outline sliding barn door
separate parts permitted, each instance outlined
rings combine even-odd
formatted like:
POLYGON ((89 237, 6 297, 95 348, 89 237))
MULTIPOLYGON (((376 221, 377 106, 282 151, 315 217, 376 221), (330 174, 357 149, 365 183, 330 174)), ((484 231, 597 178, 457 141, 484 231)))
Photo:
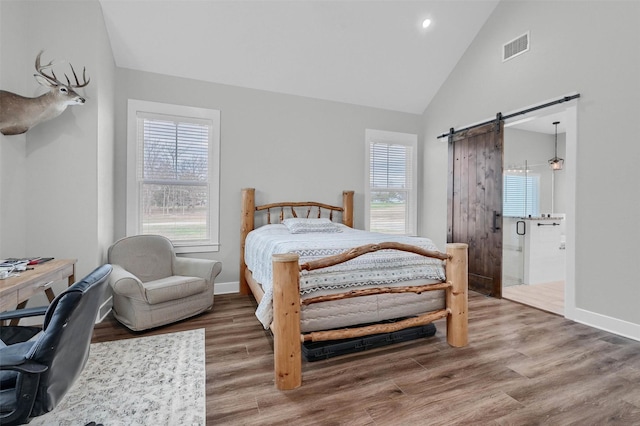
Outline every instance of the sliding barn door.
POLYGON ((469 288, 480 293, 501 298, 502 250, 502 181, 503 143, 503 123, 498 124, 489 124, 454 134, 449 143, 449 186, 448 209, 448 242, 468 243, 469 247, 468 257, 469 288))

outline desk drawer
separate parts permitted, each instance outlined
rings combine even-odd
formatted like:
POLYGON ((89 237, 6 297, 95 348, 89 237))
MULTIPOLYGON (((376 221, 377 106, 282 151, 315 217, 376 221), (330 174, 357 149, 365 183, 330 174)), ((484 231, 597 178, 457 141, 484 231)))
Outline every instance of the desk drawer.
POLYGON ((52 282, 48 283, 34 283, 19 289, 18 292, 18 300, 25 301, 29 299, 32 296, 38 293, 43 293, 45 289, 51 286, 52 282))

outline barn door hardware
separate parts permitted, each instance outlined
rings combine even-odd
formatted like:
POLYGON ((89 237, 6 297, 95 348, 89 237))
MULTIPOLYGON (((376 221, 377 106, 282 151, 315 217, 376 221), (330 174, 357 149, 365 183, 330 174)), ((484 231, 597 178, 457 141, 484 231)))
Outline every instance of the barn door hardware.
POLYGON ((493 214, 493 220, 492 231, 495 232, 501 229, 500 224, 501 213, 497 212, 499 211, 494 211, 493 214))
POLYGON ((529 108, 512 113, 503 116, 502 113, 497 113, 496 119, 493 119, 455 130, 451 127, 448 133, 443 133, 436 138, 438 139, 447 137, 450 143, 453 139, 453 135, 467 130, 493 123, 497 124, 496 132, 500 132, 499 126, 501 121, 535 111, 579 98, 581 94, 576 94, 567 96, 539 105, 534 106, 529 108))

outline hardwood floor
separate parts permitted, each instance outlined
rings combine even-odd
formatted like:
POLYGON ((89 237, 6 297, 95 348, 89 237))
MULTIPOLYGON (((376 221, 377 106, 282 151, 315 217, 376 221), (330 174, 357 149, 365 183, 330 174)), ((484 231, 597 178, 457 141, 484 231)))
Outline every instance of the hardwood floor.
POLYGON ((505 300, 488 298, 472 292, 469 301, 469 346, 462 348, 451 348, 446 344, 444 319, 437 322, 438 331, 434 337, 312 363, 303 362, 303 387, 282 393, 274 388, 272 341, 254 316, 254 302, 249 296, 231 295, 216 296, 214 310, 195 318, 145 333, 131 333, 111 317, 95 327, 94 342, 105 341, 200 328, 206 329, 207 425, 338 425, 442 425, 463 424, 486 425, 565 425, 640 424, 640 343, 564 319, 558 316, 505 300))
POLYGON ((506 299, 547 311, 553 313, 564 316, 564 281, 553 282, 531 285, 525 285, 505 286, 502 290, 502 297, 506 299))

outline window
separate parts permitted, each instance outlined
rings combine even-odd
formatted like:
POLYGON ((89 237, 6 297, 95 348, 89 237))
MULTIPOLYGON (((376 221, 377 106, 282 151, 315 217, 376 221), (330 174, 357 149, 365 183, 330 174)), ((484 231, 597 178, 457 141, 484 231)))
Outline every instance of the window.
POLYGON ((365 221, 366 229, 372 231, 392 234, 415 235, 417 231, 417 135, 366 129, 366 164, 365 221))
POLYGON ((178 253, 214 251, 218 250, 219 180, 219 145, 220 111, 134 100, 129 100, 128 109, 127 222, 127 235, 144 234, 159 234, 171 239, 178 253))
POLYGON ((539 216, 540 212, 540 176, 535 174, 520 174, 507 172, 504 176, 503 188, 503 215, 509 217, 516 217, 539 216))

